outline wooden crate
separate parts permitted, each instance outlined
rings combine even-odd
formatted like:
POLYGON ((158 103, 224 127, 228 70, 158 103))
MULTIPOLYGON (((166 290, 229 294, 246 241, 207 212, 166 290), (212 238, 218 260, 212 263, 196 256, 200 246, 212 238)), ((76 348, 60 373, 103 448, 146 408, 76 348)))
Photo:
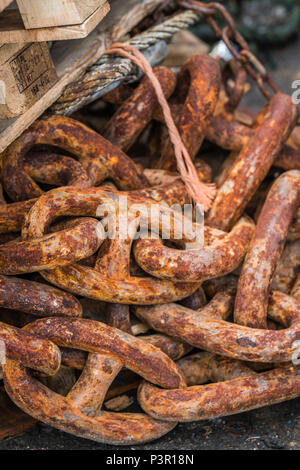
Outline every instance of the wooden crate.
POLYGON ((0 46, 0 119, 9 118, 19 116, 29 109, 36 102, 50 89, 57 80, 57 76, 53 62, 50 56, 47 43, 31 43, 27 44, 8 44, 0 46))
POLYGON ((26 29, 40 28, 81 24, 99 8, 103 6, 106 2, 106 0, 16 0, 24 25, 26 29))
POLYGON ((4 151, 6 147, 12 143, 15 139, 53 104, 61 95, 66 86, 79 78, 85 70, 104 54, 105 50, 109 47, 111 43, 119 40, 130 31, 146 16, 150 14, 164 0, 128 0, 120 2, 120 0, 111 0, 111 12, 98 27, 85 39, 55 43, 51 50, 51 54, 56 70, 58 77, 58 81, 35 103, 22 115, 16 118, 0 120, 0 152, 4 151))
POLYGON ((14 1, 12 0, 0 0, 0 13, 8 6, 14 1))
POLYGON ((88 36, 109 12, 110 8, 108 0, 18 0, 19 9, 15 8, 7 8, 2 11, 0 15, 0 43, 4 44, 22 42, 39 42, 60 40, 79 39, 88 36), (35 6, 30 14, 29 5, 35 6))

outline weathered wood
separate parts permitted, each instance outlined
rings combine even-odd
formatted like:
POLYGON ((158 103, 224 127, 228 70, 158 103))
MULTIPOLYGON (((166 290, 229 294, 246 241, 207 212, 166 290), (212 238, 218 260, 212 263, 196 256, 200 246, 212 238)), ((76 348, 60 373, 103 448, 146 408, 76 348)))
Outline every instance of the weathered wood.
POLYGON ((2 12, 0 16, 0 43, 4 44, 22 42, 38 42, 62 40, 77 39, 85 38, 102 20, 106 16, 110 9, 109 3, 106 0, 103 5, 95 10, 83 23, 75 25, 50 27, 34 29, 25 29, 19 9, 7 9, 2 12))
POLYGON ((8 6, 14 1, 12 0, 0 0, 0 13, 8 6))
POLYGON ((6 393, 2 385, 0 388, 0 439, 16 436, 32 428, 36 425, 37 421, 22 411, 18 408, 14 404, 10 399, 6 393))
POLYGON ((17 4, 26 29, 51 27, 69 25, 75 25, 83 23, 87 18, 99 8, 105 4, 106 0, 68 0, 67 2, 64 0, 17 0, 17 4))
POLYGON ((92 64, 103 54, 113 41, 117 41, 128 32, 146 16, 152 12, 163 0, 129 0, 125 2, 117 0, 111 0, 111 11, 99 26, 86 38, 80 41, 75 41, 59 42, 55 43, 51 51, 52 58, 54 63, 59 80, 50 90, 27 111, 23 115, 18 118, 7 120, 0 120, 0 153, 21 134, 33 122, 50 106, 57 100, 66 86, 75 80, 92 64))
POLYGON ((28 44, 8 44, 0 46, 0 119, 15 117, 21 115, 43 96, 56 81, 57 77, 54 65, 50 56, 47 43, 32 43, 28 44))

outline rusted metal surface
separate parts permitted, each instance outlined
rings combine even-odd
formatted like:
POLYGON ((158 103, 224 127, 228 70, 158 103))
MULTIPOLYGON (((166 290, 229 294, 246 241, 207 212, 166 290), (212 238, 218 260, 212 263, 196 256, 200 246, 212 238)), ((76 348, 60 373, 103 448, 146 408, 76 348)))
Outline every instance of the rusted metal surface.
POLYGON ((259 89, 266 98, 270 100, 273 93, 278 93, 279 89, 275 82, 271 78, 263 64, 259 60, 251 51, 249 45, 237 29, 234 19, 227 10, 225 6, 217 2, 206 3, 193 0, 179 0, 179 6, 190 9, 201 15, 205 16, 208 23, 218 39, 222 39, 230 52, 233 58, 240 64, 256 83, 259 89), (225 24, 224 28, 221 30, 216 21, 215 15, 220 16, 225 24))
POLYGON ((300 263, 300 240, 296 240, 286 244, 283 252, 278 263, 272 283, 272 290, 278 290, 287 294, 290 293, 297 276, 300 263))
POLYGON ((100 271, 77 264, 73 264, 64 267, 42 272, 43 277, 51 283, 68 291, 74 294, 97 300, 102 300, 106 302, 115 303, 134 304, 151 305, 159 303, 166 303, 182 299, 190 295, 199 287, 199 283, 179 282, 165 281, 147 277, 142 278, 129 276, 120 280, 113 279, 100 271))
MULTIPOLYGON (((121 105, 115 114, 103 129, 103 136, 115 145, 124 151, 128 151, 151 120, 155 109, 158 105, 156 94, 148 78, 144 77, 140 84, 124 104, 121 105)), ((176 83, 176 76, 171 70, 165 67, 156 67, 153 70, 162 87, 164 93, 167 99, 173 93, 176 83)))
POLYGON ((118 105, 120 105, 124 103, 131 96, 133 92, 133 89, 128 85, 122 84, 120 85, 109 92, 102 96, 102 100, 107 103, 118 105))
POLYGON ((91 186, 92 183, 83 167, 78 161, 73 158, 62 155, 44 151, 45 152, 30 152, 25 155, 24 161, 26 170, 35 181, 46 184, 56 186, 63 186, 67 185, 72 186, 91 186))
POLYGON ((176 365, 164 354, 155 347, 118 330, 100 323, 87 320, 71 320, 53 319, 39 320, 27 326, 27 330, 40 336, 50 338, 58 344, 85 350, 91 352, 81 376, 66 397, 56 394, 33 378, 27 370, 16 362, 9 360, 4 367, 4 377, 6 389, 14 402, 29 414, 49 424, 76 435, 101 442, 117 444, 130 444, 148 441, 159 437, 172 429, 172 425, 154 420, 144 414, 118 414, 100 411, 107 389, 120 370, 123 365, 150 381, 163 387, 180 388, 186 385, 182 375, 176 365), (19 385, 26 382, 26 387, 19 385))
POLYGON ((291 241, 296 240, 300 238, 300 208, 298 208, 294 219, 289 232, 288 236, 288 240, 291 241))
POLYGON ((206 138, 211 142, 225 149, 239 151, 247 144, 249 140, 253 135, 253 130, 237 121, 227 121, 221 116, 214 116, 211 121, 210 125, 206 128, 206 138))
POLYGON ((247 73, 243 66, 240 62, 233 58, 228 62, 224 66, 222 70, 222 80, 223 84, 227 97, 227 101, 224 107, 224 112, 227 114, 233 114, 238 107, 244 95, 246 89, 247 83, 247 73))
MULTIPOLYGON (((243 148, 255 134, 255 130, 237 121, 226 120, 221 116, 214 116, 211 121, 211 122, 206 131, 206 139, 224 149, 240 152, 243 148)), ((294 148, 286 143, 280 152, 274 161, 274 166, 287 170, 300 168, 300 152, 298 148, 294 148)))
POLYGON ((47 339, 37 338, 35 335, 4 323, 0 321, 0 339, 5 345, 5 358, 7 362, 10 359, 14 360, 23 365, 32 369, 40 371, 48 375, 53 375, 58 371, 60 364, 60 352, 57 346, 47 339))
POLYGON ((289 227, 296 209, 299 202, 300 188, 300 172, 296 170, 285 173, 278 178, 273 185, 268 195, 258 220, 254 234, 242 270, 239 282, 235 306, 235 322, 241 325, 249 326, 255 328, 266 328, 268 302, 271 283, 288 233, 289 227))
POLYGON ((35 239, 29 241, 25 240, 20 241, 10 242, 0 245, 0 273, 12 275, 39 271, 45 269, 51 269, 57 266, 63 266, 87 257, 96 252, 102 242, 99 232, 98 223, 97 219, 87 218, 70 221, 62 224, 61 231, 59 224, 57 232, 35 237, 35 239))
POLYGON ((0 204, 0 234, 6 234, 12 232, 19 232, 21 229, 25 219, 26 215, 35 203, 37 199, 28 199, 30 200, 13 203, 5 204, 0 204))
POLYGON ((127 332, 127 333, 131 333, 131 328, 130 315, 129 306, 127 305, 108 303, 106 309, 106 323, 109 325, 117 328, 127 332))
MULTIPOLYGON (((227 114, 222 110, 223 104, 220 111, 212 117, 210 123, 207 127, 205 133, 205 137, 207 140, 224 149, 240 152, 243 148, 255 134, 255 129, 252 128, 234 119, 234 115, 227 114)), ((274 161, 274 165, 285 170, 296 169, 300 169, 300 147, 293 147, 292 145, 284 144, 280 152, 274 161)), ((170 103, 173 117, 177 122, 184 106, 170 103)), ((160 122, 163 122, 163 116, 161 112, 155 111, 154 118, 160 122)), ((231 155, 228 159, 227 166, 231 167, 235 158, 231 155)))
MULTIPOLYGON (((149 335, 141 336, 142 340, 155 346, 165 353, 172 359, 176 361, 187 354, 192 350, 192 346, 188 345, 188 344, 165 335, 161 334, 153 334, 149 335)), ((86 362, 87 357, 87 353, 81 350, 66 348, 61 346, 62 363, 69 367, 73 367, 78 370, 82 370, 86 362)), ((134 383, 136 383, 136 375, 133 377, 132 373, 130 378, 134 377, 134 383)))
MULTIPOLYGON (((54 113, 70 115, 80 108, 104 95, 125 81, 135 81, 140 77, 135 65, 122 57, 114 57, 104 54, 90 67, 85 72, 83 77, 67 86, 62 95, 49 110, 54 113)), ((163 22, 155 25, 140 34, 138 34, 129 39, 128 44, 132 45, 142 52, 148 59, 151 63, 156 65, 160 62, 166 51, 166 41, 170 40, 174 34, 195 24, 198 20, 198 15, 194 12, 190 10, 185 11, 179 10, 177 14, 164 18, 163 22)), ((123 30, 113 34, 113 40, 119 40, 124 34, 123 30)), ((139 2, 139 8, 143 8, 144 3, 139 2)))
POLYGON ((300 300, 300 276, 298 273, 298 275, 293 286, 291 290, 291 295, 298 300, 300 300))
POLYGON ((3 181, 6 192, 13 201, 22 201, 28 199, 35 198, 41 195, 44 191, 34 182, 37 181, 51 185, 60 186, 64 185, 77 186, 91 186, 92 183, 82 165, 72 158, 49 152, 30 152, 17 159, 13 147, 11 151, 4 155, 2 163, 3 181))
POLYGON ((263 373, 256 373, 242 364, 213 357, 209 360, 211 370, 206 371, 207 365, 200 355, 186 359, 183 365, 183 371, 187 372, 187 381, 191 377, 191 386, 181 390, 162 390, 149 383, 145 382, 140 386, 138 395, 141 407, 152 417, 172 422, 196 421, 230 415, 291 399, 299 396, 300 376, 300 366, 294 367, 279 368, 263 373), (203 376, 217 383, 200 385, 194 383, 203 380, 203 376), (187 365, 188 361, 192 361, 192 372, 189 376, 189 369, 187 365))
MULTIPOLYGON (((227 321, 232 313, 234 304, 235 290, 231 285, 220 290, 207 306, 197 311, 191 310, 177 304, 160 305, 149 307, 135 307, 135 314, 143 321, 147 322, 154 330, 164 333, 198 348, 228 357, 245 361, 269 363, 276 362, 291 362, 295 347, 295 343, 300 337, 299 329, 300 307, 296 300, 291 297, 279 292, 272 293, 271 299, 279 303, 283 312, 285 329, 277 330, 265 330, 246 327, 227 321), (283 299, 288 304, 288 308, 284 304, 283 299)), ((273 319, 271 310, 269 312, 270 318, 273 319)), ((277 314, 274 321, 278 320, 277 314)))
MULTIPOLYGON (((82 216, 93 217, 97 216, 97 209, 100 204, 106 204, 118 208, 118 199, 123 196, 126 196, 128 201, 128 210, 132 204, 144 203, 146 208, 151 209, 151 205, 164 201, 170 205, 177 203, 181 205, 189 202, 190 200, 184 185, 180 180, 153 188, 127 192, 111 191, 108 188, 97 188, 63 187, 48 191, 37 200, 27 217, 23 226, 22 234, 25 239, 37 238, 44 235, 46 228, 50 226, 55 219, 61 216, 82 216)), ((163 205, 160 210, 164 211, 163 205)))
POLYGON ((130 406, 134 403, 134 399, 133 398, 128 396, 129 395, 121 395, 119 396, 111 399, 105 402, 105 407, 110 410, 113 411, 122 411, 130 406))
POLYGON ((164 387, 180 387, 184 386, 184 381, 175 364, 164 354, 157 348, 133 336, 102 323, 87 319, 63 318, 54 318, 41 319, 29 324, 25 328, 26 332, 37 335, 42 338, 46 338, 54 342, 60 346, 69 347, 90 352, 111 354, 118 357, 123 364, 129 369, 154 383, 164 387))
MULTIPOLYGON (((237 120, 233 120, 233 115, 228 115, 221 109, 219 113, 215 113, 205 131, 205 137, 207 140, 224 149, 231 150, 238 153, 233 153, 222 163, 227 166, 226 176, 238 154, 249 142, 251 138, 254 138, 255 133, 255 129, 247 126, 237 120)), ((285 144, 282 147, 278 155, 274 161, 274 166, 287 170, 300 168, 300 152, 299 148, 294 148, 290 145, 285 144)), ((171 109, 173 117, 177 123, 182 111, 182 105, 175 104, 171 104, 171 109)), ((163 122, 163 118, 162 114, 157 112, 154 116, 158 121, 163 122)), ((222 181, 224 183, 225 176, 222 181)))
MULTIPOLYGON (((299 356, 300 320, 299 240, 300 236, 299 187, 300 149, 296 122, 299 112, 289 96, 281 94, 236 30, 232 19, 222 5, 183 0, 180 5, 191 9, 164 21, 164 27, 178 28, 179 19, 194 22, 200 12, 231 51, 234 59, 221 68, 218 61, 207 55, 196 55, 186 62, 177 76, 164 66, 154 68, 184 143, 194 162, 200 181, 217 183, 218 194, 202 226, 194 221, 186 227, 181 210, 191 200, 176 168, 173 148, 166 132, 164 118, 149 80, 144 77, 137 86, 109 84, 105 75, 100 87, 99 78, 112 59, 107 57, 73 87, 69 88, 54 109, 59 112, 73 109, 109 89, 102 102, 77 116, 81 123, 70 118, 52 116, 36 122, 1 155, 0 222, 0 338, 7 352, 3 370, 6 391, 19 407, 34 418, 81 437, 109 444, 132 445, 150 441, 166 434, 180 421, 195 421, 229 415, 294 398, 300 395, 300 370, 295 361, 299 356), (257 114, 240 107, 250 73, 270 102, 257 114), (154 206, 159 216, 154 239, 136 237, 150 221, 150 215, 154 206), (132 402, 121 394, 137 389, 139 403, 145 413, 133 414, 121 412, 132 402), (170 221, 170 236, 164 241, 162 220, 168 215, 170 221), (219 12, 227 26, 222 32, 213 18, 219 12), (103 403, 118 396, 110 411, 103 411, 103 403), (204 232, 204 245, 195 238, 196 229, 204 232), (90 123, 103 132, 103 137, 81 122, 90 123), (123 236, 124 215, 131 229, 123 236), (126 210, 119 205, 121 197, 128 199, 126 210), (178 240, 176 231, 177 222, 184 229, 178 240), (142 205, 146 211, 132 212, 135 205, 142 205), (242 47, 241 51, 234 48, 233 39, 242 47), (275 93, 272 99, 266 85, 275 93), (94 83, 87 82, 94 72, 94 83), (168 208, 175 203, 178 210, 168 208), (94 115, 101 110, 101 119, 94 115), (129 149, 133 159, 125 154, 129 149)), ((139 47, 148 41, 156 42, 166 31, 159 25, 129 40, 139 47)), ((125 66, 137 80, 136 66, 125 66)))
POLYGON ((134 249, 134 253, 136 260, 143 270, 159 278, 187 282, 185 281, 202 282, 208 279, 218 277, 230 273, 239 266, 246 252, 254 230, 254 225, 250 219, 242 218, 235 226, 229 234, 224 234, 221 240, 219 238, 213 243, 198 250, 194 249, 182 251, 164 246, 162 240, 140 239, 136 242, 134 249))
POLYGON ((257 129, 255 134, 241 152, 230 169, 225 180, 219 189, 216 198, 208 215, 207 223, 217 228, 224 230, 229 230, 240 216, 253 195, 267 174, 275 159, 296 123, 297 115, 297 110, 290 97, 279 93, 272 98, 268 111, 262 122, 257 129))
MULTIPOLYGON (((164 281, 147 277, 130 277, 130 253, 134 235, 134 232, 123 240, 116 232, 116 237, 110 240, 106 240, 100 251, 95 267, 91 268, 87 266, 71 264, 61 268, 57 267, 48 271, 40 272, 49 282, 75 294, 98 300, 114 303, 137 304, 152 304, 168 302, 179 300, 193 293, 199 287, 199 283, 191 282, 180 282, 164 281)), ((117 196, 126 194, 128 198, 128 204, 142 203, 151 210, 151 205, 162 200, 170 203, 177 202, 185 202, 188 197, 182 181, 156 188, 136 191, 127 193, 109 192, 100 188, 76 188, 66 187, 53 190, 40 197, 29 214, 23 228, 23 238, 31 240, 37 239, 42 236, 45 229, 56 217, 63 215, 91 215, 95 216, 99 205, 105 203, 113 205, 118 202, 117 196)), ((118 216, 115 225, 115 231, 120 230, 118 216)), ((56 262, 58 267, 59 259, 56 255, 56 262)), ((161 206, 161 211, 168 210, 161 206)), ((171 214, 176 217, 174 210, 171 214)))
MULTIPOLYGON (((117 413, 102 411, 100 416, 88 416, 81 411, 72 400, 57 394, 43 385, 31 376, 27 370, 22 368, 19 364, 10 361, 6 367, 5 378, 6 389, 13 400, 19 407, 32 416, 36 416, 39 420, 71 434, 88 439, 109 444, 124 445, 137 444, 157 439, 167 433, 174 428, 174 424, 155 420, 145 414, 129 413, 117 413), (22 380, 26 387, 17 387, 22 380)), ((104 380, 104 373, 103 368, 107 365, 113 373, 110 362, 117 362, 113 357, 111 361, 108 355, 102 369, 100 365, 99 368, 104 380)))
POLYGON ((180 358, 184 356, 192 350, 191 346, 184 342, 175 340, 175 339, 165 335, 159 334, 154 334, 141 337, 142 340, 153 345, 157 347, 175 361, 179 360, 180 358))
POLYGON ((76 298, 69 294, 51 286, 35 282, 13 277, 0 276, 0 306, 6 308, 32 314, 39 317, 50 316, 82 317, 82 308, 80 303, 76 298))
MULTIPOLYGON (((181 70, 177 79, 178 85, 175 94, 176 100, 184 104, 183 108, 177 121, 177 126, 183 142, 192 158, 194 158, 199 150, 203 141, 205 134, 205 130, 208 125, 216 107, 221 80, 219 65, 214 59, 204 55, 197 55, 188 60, 181 70)), ((169 138, 164 145, 159 161, 154 165, 158 168, 170 170, 176 170, 177 166, 173 146, 169 138)))
POLYGON ((184 306, 193 310, 197 310, 203 307, 207 304, 207 300, 205 292, 203 288, 199 287, 196 292, 195 292, 190 296, 180 301, 180 304, 184 306))
POLYGON ((24 158, 34 145, 53 145, 71 153, 76 156, 86 171, 93 185, 99 185, 105 178, 111 178, 122 190, 137 189, 148 185, 147 180, 140 169, 118 148, 98 134, 79 122, 67 117, 54 116, 36 122, 5 150, 3 157, 3 175, 6 191, 13 196, 13 200, 20 200, 41 195, 41 190, 32 179, 24 167, 24 158), (17 195, 13 188, 19 188, 17 195))

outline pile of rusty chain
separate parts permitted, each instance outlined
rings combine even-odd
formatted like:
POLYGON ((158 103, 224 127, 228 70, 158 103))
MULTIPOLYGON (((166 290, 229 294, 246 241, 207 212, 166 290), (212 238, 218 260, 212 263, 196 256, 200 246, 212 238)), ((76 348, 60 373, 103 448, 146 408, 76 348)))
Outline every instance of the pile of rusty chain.
POLYGON ((152 86, 146 77, 135 88, 124 84, 103 97, 99 108, 106 119, 99 134, 82 122, 68 117, 52 116, 37 121, 3 153, 1 165, 3 192, 0 208, 0 339, 6 353, 2 368, 5 391, 22 410, 37 419, 72 434, 103 443, 129 445, 151 441, 169 432, 177 423, 225 416, 292 399, 300 395, 299 343, 300 339, 300 134, 297 126, 298 110, 289 96, 277 92, 257 115, 239 105, 248 85, 246 72, 236 57, 222 68, 217 60, 207 55, 195 55, 185 63, 178 74, 163 66, 154 69, 166 96, 183 141, 195 163, 200 180, 217 183, 217 195, 210 210, 205 216, 204 245, 189 247, 190 234, 186 229, 179 240, 174 227, 184 217, 172 205, 182 208, 190 199, 177 172, 175 157, 152 86), (142 413, 105 410, 107 398, 138 387, 137 397, 142 413), (157 237, 136 237, 154 207, 159 213, 157 237), (126 195, 129 209, 137 204, 147 209, 147 215, 126 213, 126 223, 132 228, 122 237, 124 215, 118 201, 126 195), (166 243, 162 238, 162 219, 170 217, 170 236, 166 243), (118 374, 123 378, 122 387, 115 385, 118 374), (104 237, 107 229, 112 230, 111 237, 104 237))

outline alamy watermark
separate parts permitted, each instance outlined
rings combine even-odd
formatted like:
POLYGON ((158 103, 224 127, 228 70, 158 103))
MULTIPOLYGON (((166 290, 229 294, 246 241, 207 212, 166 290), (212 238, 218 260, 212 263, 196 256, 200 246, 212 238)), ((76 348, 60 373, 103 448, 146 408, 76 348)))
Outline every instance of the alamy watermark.
POLYGON ((201 248, 204 244, 204 215, 202 206, 190 204, 174 204, 170 206, 165 202, 154 203, 132 203, 126 195, 122 195, 111 201, 98 206, 96 213, 97 218, 101 219, 99 225, 98 236, 102 239, 114 239, 125 240, 129 238, 135 240, 140 238, 147 239, 157 239, 177 241, 184 241, 186 249, 201 248))
POLYGON ((293 81, 291 86, 293 90, 295 90, 292 94, 292 100, 294 104, 299 105, 300 103, 300 79, 293 81))
POLYGON ((6 364, 6 346, 4 341, 2 340, 0 340, 0 366, 6 364))
POLYGON ((292 361, 293 365, 300 365, 300 340, 298 340, 293 343, 292 351, 293 349, 292 356, 292 361))

